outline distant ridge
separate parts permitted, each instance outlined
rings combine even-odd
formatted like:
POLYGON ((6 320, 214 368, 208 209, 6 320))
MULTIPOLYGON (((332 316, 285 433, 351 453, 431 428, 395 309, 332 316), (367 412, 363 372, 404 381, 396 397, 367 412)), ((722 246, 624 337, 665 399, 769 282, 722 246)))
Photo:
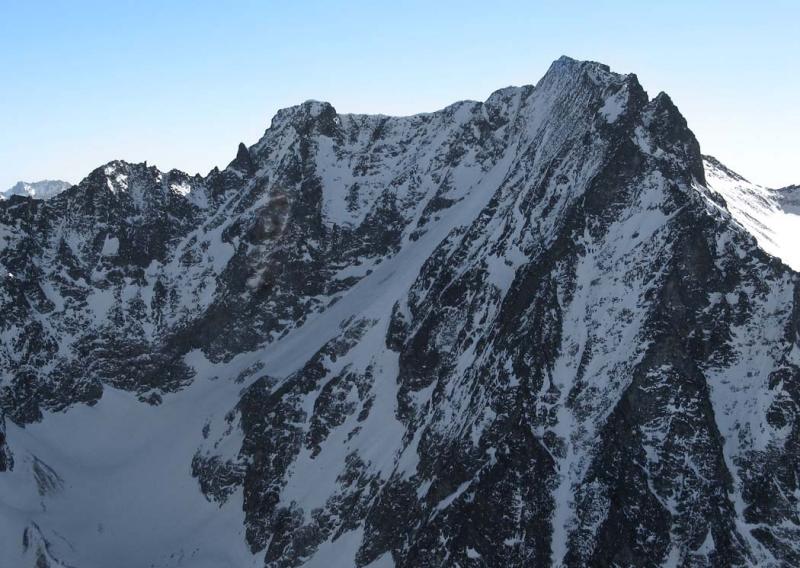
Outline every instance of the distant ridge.
POLYGON ((0 199, 7 199, 15 195, 19 196, 36 198, 37 199, 49 199, 62 192, 72 186, 69 182, 58 180, 43 180, 35 182, 28 182, 20 181, 10 188, 0 193, 0 199))

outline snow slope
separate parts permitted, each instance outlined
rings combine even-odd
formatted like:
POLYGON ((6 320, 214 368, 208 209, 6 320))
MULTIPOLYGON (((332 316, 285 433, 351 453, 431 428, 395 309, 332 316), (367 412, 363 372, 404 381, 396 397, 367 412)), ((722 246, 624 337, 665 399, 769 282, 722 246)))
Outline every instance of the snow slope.
POLYGON ((771 189, 752 183, 724 166, 711 156, 704 156, 704 164, 709 188, 723 196, 729 210, 737 221, 755 237, 763 249, 772 255, 778 257, 795 270, 800 270, 800 208, 791 205, 792 198, 797 192, 797 188, 771 189))

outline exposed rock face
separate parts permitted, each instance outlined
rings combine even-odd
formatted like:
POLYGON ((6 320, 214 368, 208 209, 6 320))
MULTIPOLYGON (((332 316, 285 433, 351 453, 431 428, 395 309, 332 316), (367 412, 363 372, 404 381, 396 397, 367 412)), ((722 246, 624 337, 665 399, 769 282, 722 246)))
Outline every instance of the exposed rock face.
POLYGON ((0 416, 0 472, 5 472, 13 467, 13 458, 6 444, 6 437, 4 417, 0 416))
POLYGON ((278 113, 262 140, 204 178, 117 161, 97 169, 81 183, 47 202, 16 198, 0 205, 0 365, 5 431, 0 427, 0 471, 9 470, 0 497, 17 507, 12 520, 0 526, 0 558, 27 558, 19 535, 35 535, 42 556, 73 565, 244 566, 779 566, 800 564, 800 420, 800 290, 797 273, 764 252, 730 213, 712 181, 736 175, 701 155, 698 143, 668 95, 649 98, 633 75, 617 75, 601 64, 561 58, 535 87, 501 89, 483 103, 461 102, 439 112, 402 118, 337 114, 327 103, 309 102, 278 113), (55 449, 66 424, 83 433, 88 425, 125 432, 109 463, 99 458, 104 442, 78 441, 72 460, 55 449), (86 491, 101 504, 86 508, 77 478, 96 467, 104 479, 86 491), (135 505, 133 520, 110 517, 101 495, 135 505), (167 518, 170 532, 149 540, 134 521, 167 518), (26 486, 48 489, 26 503, 8 496, 26 486))

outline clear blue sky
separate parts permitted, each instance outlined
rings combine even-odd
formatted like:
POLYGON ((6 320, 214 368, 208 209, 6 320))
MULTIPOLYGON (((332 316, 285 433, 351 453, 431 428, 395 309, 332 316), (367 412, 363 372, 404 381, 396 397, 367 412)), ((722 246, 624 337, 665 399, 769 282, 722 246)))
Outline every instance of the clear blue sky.
POLYGON ((534 83, 560 54, 605 62, 618 72, 635 72, 652 97, 661 89, 673 96, 706 151, 758 183, 775 186, 800 183, 800 2, 794 1, 558 1, 291 1, 0 0, 0 190, 20 179, 62 178, 76 183, 93 168, 115 158, 204 173, 233 159, 239 140, 251 145, 260 137, 276 110, 311 98, 330 101, 340 112, 404 114, 435 110, 459 99, 483 100, 497 87, 534 83))

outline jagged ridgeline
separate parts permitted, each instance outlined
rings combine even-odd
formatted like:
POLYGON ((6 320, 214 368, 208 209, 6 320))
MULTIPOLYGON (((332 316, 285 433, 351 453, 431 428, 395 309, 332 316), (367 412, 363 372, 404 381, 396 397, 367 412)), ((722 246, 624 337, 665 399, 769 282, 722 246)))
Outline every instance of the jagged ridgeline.
MULTIPOLYGON (((204 177, 112 161, 48 201, 12 196, 0 206, 0 566, 157 567, 722 566, 800 566, 800 296, 797 273, 761 249, 713 187, 741 190, 735 174, 701 153, 697 140, 667 94, 650 99, 633 75, 617 75, 601 64, 561 58, 535 86, 502 89, 483 102, 460 102, 434 113, 403 117, 338 114, 329 103, 309 102, 279 112, 258 144, 240 147, 233 163, 204 177)), ((747 217, 745 190, 734 214, 747 217)))

